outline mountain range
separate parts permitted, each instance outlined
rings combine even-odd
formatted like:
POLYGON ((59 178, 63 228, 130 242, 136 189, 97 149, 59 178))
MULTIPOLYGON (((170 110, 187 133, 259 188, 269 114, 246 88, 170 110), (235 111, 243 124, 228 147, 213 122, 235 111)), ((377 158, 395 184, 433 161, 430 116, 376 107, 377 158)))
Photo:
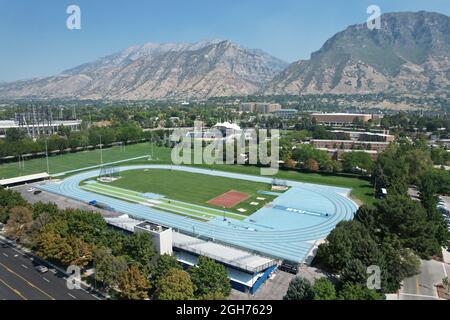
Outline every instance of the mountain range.
POLYGON ((381 29, 369 30, 365 23, 351 26, 329 39, 319 51, 312 53, 310 60, 302 60, 289 64, 260 50, 246 48, 226 40, 217 40, 194 43, 157 44, 153 43, 131 47, 119 52, 73 68, 54 76, 4 83, 0 83, 0 98, 32 98, 47 99, 54 98, 132 100, 155 99, 201 99, 224 96, 241 96, 255 94, 291 94, 295 95, 329 93, 345 94, 386 92, 402 94, 440 94, 450 91, 450 17, 442 14, 421 11, 416 13, 408 12, 384 14, 381 18, 381 29))

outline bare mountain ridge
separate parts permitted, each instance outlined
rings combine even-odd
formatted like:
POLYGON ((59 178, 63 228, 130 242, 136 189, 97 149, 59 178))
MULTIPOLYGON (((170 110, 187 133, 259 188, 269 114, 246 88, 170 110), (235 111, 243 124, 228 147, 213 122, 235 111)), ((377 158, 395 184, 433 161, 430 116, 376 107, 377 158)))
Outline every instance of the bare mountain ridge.
POLYGON ((414 94, 449 92, 450 86, 450 17, 441 14, 422 12, 387 13, 381 16, 381 30, 369 30, 365 24, 351 26, 329 39, 319 51, 313 53, 310 60, 306 60, 295 62, 273 79, 263 91, 267 94, 282 94, 331 93, 342 94, 388 92, 414 94))
POLYGON ((131 100, 150 99, 191 98, 207 98, 213 96, 245 95, 257 92, 278 73, 289 64, 260 50, 247 49, 227 41, 214 40, 209 42, 202 42, 191 44, 149 44, 131 47, 120 52, 65 71, 56 76, 13 82, 0 87, 0 96, 12 98, 23 97, 36 98, 117 99, 131 100))
POLYGON ((289 94, 293 95, 330 93, 341 94, 360 94, 384 92, 388 93, 421 95, 426 94, 440 95, 450 92, 450 17, 442 14, 423 12, 386 13, 381 18, 381 30, 369 30, 365 24, 353 25, 331 37, 309 60, 302 60, 289 64, 260 50, 244 48, 229 41, 217 40, 197 43, 159 44, 152 43, 128 48, 119 52, 67 70, 56 76, 0 84, 0 98, 32 98, 47 99, 51 98, 132 100, 153 99, 205 99, 211 97, 273 94, 278 95, 289 94))

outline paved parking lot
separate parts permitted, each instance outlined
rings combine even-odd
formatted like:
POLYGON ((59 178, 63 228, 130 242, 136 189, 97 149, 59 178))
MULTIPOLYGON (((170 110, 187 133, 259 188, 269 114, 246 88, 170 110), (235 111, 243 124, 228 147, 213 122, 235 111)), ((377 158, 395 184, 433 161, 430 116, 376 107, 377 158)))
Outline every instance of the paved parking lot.
POLYGON ((100 212, 103 217, 116 217, 120 215, 120 214, 109 212, 111 211, 103 210, 99 209, 82 202, 58 195, 50 193, 44 191, 38 195, 34 195, 33 192, 28 191, 29 188, 33 187, 33 185, 23 185, 21 186, 13 187, 12 190, 19 192, 26 201, 33 204, 39 201, 45 203, 56 203, 60 209, 67 209, 71 208, 74 209, 78 209, 88 211, 93 211, 100 212))
POLYGON ((282 271, 278 270, 276 274, 275 278, 267 280, 258 290, 255 295, 251 296, 251 295, 240 292, 236 290, 232 290, 230 300, 282 300, 288 289, 290 281, 296 276, 305 278, 309 280, 313 283, 315 279, 317 279, 326 276, 319 269, 312 267, 304 266, 300 268, 300 269, 297 275, 295 275, 282 271))

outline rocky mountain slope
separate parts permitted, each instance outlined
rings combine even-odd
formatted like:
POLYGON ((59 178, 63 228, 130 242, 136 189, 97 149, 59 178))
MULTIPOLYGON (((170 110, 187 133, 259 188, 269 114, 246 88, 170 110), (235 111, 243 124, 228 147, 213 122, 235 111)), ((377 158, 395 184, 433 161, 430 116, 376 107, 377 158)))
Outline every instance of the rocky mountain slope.
POLYGON ((267 94, 341 93, 363 93, 386 92, 415 94, 448 92, 450 88, 450 17, 438 13, 422 12, 412 13, 389 13, 381 16, 381 30, 369 30, 365 24, 354 25, 337 34, 327 41, 319 51, 313 53, 310 60, 306 60, 295 62, 273 79, 263 91, 267 94))
POLYGON ((152 43, 141 46, 131 47, 120 52, 74 68, 55 76, 15 82, 0 86, 0 97, 61 98, 100 99, 122 99, 126 100, 145 99, 187 98, 206 98, 214 96, 246 95, 257 92, 278 73, 284 69, 288 64, 259 50, 247 49, 230 42, 217 40, 190 44, 156 44, 152 43))

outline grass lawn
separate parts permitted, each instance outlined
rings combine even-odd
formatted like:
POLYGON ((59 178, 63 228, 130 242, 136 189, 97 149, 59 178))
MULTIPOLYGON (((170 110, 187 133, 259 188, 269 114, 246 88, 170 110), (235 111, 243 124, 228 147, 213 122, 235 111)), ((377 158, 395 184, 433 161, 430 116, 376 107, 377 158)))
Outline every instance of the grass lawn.
MULTIPOLYGON (((373 188, 368 180, 357 177, 345 177, 334 175, 328 175, 317 173, 305 173, 293 171, 284 171, 280 170, 276 177, 279 178, 310 183, 342 187, 348 188, 352 189, 352 197, 367 205, 371 205, 376 202, 374 197, 373 188)), ((125 151, 120 147, 115 147, 103 150, 103 159, 104 163, 113 162, 150 154, 153 150, 154 157, 152 161, 144 160, 136 160, 124 163, 121 165, 136 164, 168 164, 171 160, 171 149, 164 147, 159 147, 155 146, 151 148, 149 143, 138 144, 126 146, 125 151)), ((53 174, 100 164, 100 150, 89 151, 53 156, 49 158, 50 166, 50 172, 53 174)), ((19 165, 17 162, 4 164, 0 165, 0 178, 8 178, 42 172, 46 172, 46 162, 44 157, 40 159, 34 159, 25 161, 25 169, 19 169, 19 165)), ((245 174, 256 175, 260 175, 260 168, 250 166, 228 165, 219 165, 199 165, 200 167, 218 170, 245 174)))
MULTIPOLYGON (((315 184, 334 186, 352 189, 351 196, 356 200, 368 205, 373 205, 376 201, 374 194, 373 187, 369 181, 363 178, 355 177, 347 177, 334 175, 330 175, 318 173, 308 173, 284 170, 280 170, 274 177, 283 179, 315 184)), ((221 171, 233 172, 237 173, 253 175, 260 175, 260 168, 252 166, 230 165, 219 165, 200 165, 203 167, 221 171)))
MULTIPOLYGON (((73 153, 69 153, 61 155, 50 156, 49 161, 50 173, 54 174, 86 167, 95 166, 101 164, 100 149, 84 151, 73 153)), ((150 155, 152 150, 150 143, 141 143, 124 146, 124 148, 119 146, 103 149, 103 163, 119 161, 142 156, 150 155)), ((0 165, 0 179, 8 178, 45 172, 47 171, 46 161, 45 157, 25 161, 23 167, 19 167, 19 162, 6 163, 0 165)), ((163 148, 154 147, 153 151, 156 155, 157 161, 166 162, 170 161, 170 153, 164 152, 163 148)))
POLYGON ((233 190, 247 193, 250 197, 233 208, 225 210, 244 215, 249 215, 266 204, 271 202, 276 197, 257 194, 257 190, 262 190, 269 191, 272 187, 268 184, 242 180, 178 171, 152 169, 147 171, 141 170, 133 170, 122 173, 120 179, 108 184, 108 185, 136 191, 142 193, 157 193, 171 199, 198 205, 218 209, 222 208, 206 203, 212 199, 219 196, 228 191, 233 190), (246 213, 241 213, 236 210, 240 208, 246 209, 246 213), (256 197, 265 197, 264 201, 257 200, 256 197), (259 206, 254 206, 249 203, 258 202, 259 206))

